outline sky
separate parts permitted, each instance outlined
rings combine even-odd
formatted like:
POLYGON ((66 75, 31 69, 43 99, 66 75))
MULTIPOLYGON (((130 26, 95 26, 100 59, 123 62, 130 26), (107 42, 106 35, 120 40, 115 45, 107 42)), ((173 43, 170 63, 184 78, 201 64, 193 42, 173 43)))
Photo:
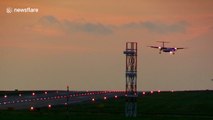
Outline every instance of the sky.
POLYGON ((137 86, 138 90, 204 90, 213 88, 213 51, 213 0, 115 0, 71 0, 67 1, 47 0, 1 0, 0 9, 0 90, 65 90, 67 85, 73 90, 125 90, 125 55, 123 54, 126 42, 138 42, 138 69, 137 86), (166 54, 158 54, 158 50, 152 49, 146 46, 155 45, 161 45, 155 41, 166 41, 171 42, 165 45, 171 47, 186 47, 187 49, 177 51, 174 55, 166 54), (7 13, 7 8, 37 8, 38 12, 31 13, 27 12, 18 13, 18 12, 7 13))

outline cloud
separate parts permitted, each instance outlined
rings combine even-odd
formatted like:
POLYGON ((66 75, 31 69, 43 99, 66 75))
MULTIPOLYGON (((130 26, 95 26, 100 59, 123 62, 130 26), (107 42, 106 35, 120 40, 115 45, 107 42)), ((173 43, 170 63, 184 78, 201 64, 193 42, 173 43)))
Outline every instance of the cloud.
POLYGON ((74 32, 85 32, 95 34, 99 34, 104 35, 113 33, 113 30, 109 27, 111 26, 107 26, 100 23, 94 23, 86 22, 82 23, 84 22, 80 22, 68 21, 67 20, 63 22, 64 27, 67 31, 74 32))
POLYGON ((40 18, 38 22, 40 24, 47 27, 54 26, 60 26, 60 21, 58 21, 55 17, 51 16, 44 16, 40 18))
POLYGON ((145 21, 147 22, 133 22, 125 24, 119 25, 108 25, 100 23, 89 22, 83 21, 76 21, 64 20, 60 20, 53 16, 44 16, 39 19, 37 24, 35 25, 34 26, 35 30, 45 34, 52 35, 50 34, 57 35, 58 35, 66 33, 70 34, 77 33, 81 33, 81 32, 90 34, 99 35, 109 35, 115 33, 116 31, 129 30, 129 31, 134 30, 147 30, 147 31, 152 33, 153 34, 163 34, 180 33, 184 33, 186 30, 188 26, 188 23, 183 21, 178 22, 170 24, 169 23, 155 22, 145 21))
POLYGON ((143 29, 147 30, 151 32, 163 34, 170 33, 181 33, 185 32, 188 25, 187 23, 183 21, 171 24, 162 23, 152 22, 146 21, 148 22, 140 22, 138 23, 134 22, 122 25, 121 28, 128 29, 143 29))
POLYGON ((91 34, 102 35, 107 35, 113 33, 112 28, 111 30, 110 26, 107 26, 100 23, 99 23, 81 22, 65 20, 59 20, 53 16, 44 16, 39 19, 37 24, 34 26, 38 26, 43 29, 50 30, 51 28, 52 32, 54 30, 66 32, 68 33, 83 32, 91 34))

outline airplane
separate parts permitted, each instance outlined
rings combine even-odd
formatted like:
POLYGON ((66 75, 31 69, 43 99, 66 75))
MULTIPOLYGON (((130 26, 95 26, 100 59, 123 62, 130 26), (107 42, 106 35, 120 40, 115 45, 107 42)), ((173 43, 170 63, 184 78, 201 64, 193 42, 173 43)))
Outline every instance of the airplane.
POLYGON ((167 52, 174 55, 176 51, 182 49, 186 49, 184 48, 170 47, 165 47, 165 43, 169 43, 170 42, 160 41, 156 41, 162 43, 162 46, 149 46, 147 47, 159 49, 159 54, 161 54, 161 52, 167 52))

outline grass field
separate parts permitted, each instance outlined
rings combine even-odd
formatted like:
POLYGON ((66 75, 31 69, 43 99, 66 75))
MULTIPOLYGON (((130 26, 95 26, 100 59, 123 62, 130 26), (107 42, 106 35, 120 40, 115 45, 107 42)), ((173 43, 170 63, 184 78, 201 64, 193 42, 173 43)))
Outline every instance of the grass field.
POLYGON ((199 91, 189 92, 185 91, 186 92, 165 92, 143 95, 145 96, 139 95, 137 103, 138 107, 138 114, 136 118, 125 118, 124 116, 125 98, 123 97, 117 99, 113 98, 107 100, 103 100, 92 102, 86 102, 84 103, 71 105, 67 107, 61 106, 54 106, 50 109, 46 108, 41 108, 34 111, 24 110, 13 110, 9 111, 9 110, 0 111, 0 120, 42 120, 68 120, 66 119, 75 120, 99 120, 97 119, 104 120, 118 120, 122 119, 141 120, 213 120, 213 91, 199 91))

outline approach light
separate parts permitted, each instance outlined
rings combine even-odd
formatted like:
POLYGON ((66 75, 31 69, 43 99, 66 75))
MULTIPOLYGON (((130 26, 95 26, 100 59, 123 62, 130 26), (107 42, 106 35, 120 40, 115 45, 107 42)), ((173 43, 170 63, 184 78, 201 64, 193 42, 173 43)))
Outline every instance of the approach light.
POLYGON ((104 97, 104 100, 108 99, 106 98, 108 97, 104 97))
POLYGON ((48 107, 49 108, 53 107, 49 104, 48 107))

